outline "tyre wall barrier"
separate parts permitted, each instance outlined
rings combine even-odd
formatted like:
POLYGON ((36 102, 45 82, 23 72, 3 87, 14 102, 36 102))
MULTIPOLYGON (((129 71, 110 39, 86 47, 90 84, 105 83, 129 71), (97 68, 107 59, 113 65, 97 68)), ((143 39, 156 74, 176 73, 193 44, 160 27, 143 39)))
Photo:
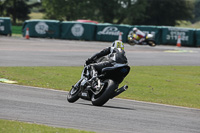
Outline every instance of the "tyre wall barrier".
POLYGON ((119 39, 119 35, 121 31, 122 38, 122 41, 125 42, 127 42, 127 37, 129 32, 130 26, 128 25, 114 25, 110 24, 106 23, 108 24, 97 24, 96 27, 96 41, 105 41, 112 42, 119 39))
POLYGON ((187 28, 183 28, 171 27, 167 27, 163 26, 161 27, 162 31, 162 39, 161 43, 164 44, 169 44, 173 45, 177 43, 178 37, 179 35, 181 38, 181 45, 184 46, 195 46, 195 39, 194 41, 195 35, 195 29, 187 28))
POLYGON ((11 35, 12 34, 11 25, 11 19, 8 17, 0 17, 0 34, 3 35, 11 35))
POLYGON ((83 23, 75 21, 65 21, 61 22, 54 20, 28 20, 24 22, 23 27, 23 34, 25 37, 26 29, 28 26, 29 28, 29 36, 32 37, 44 37, 57 38, 73 40, 102 41, 112 42, 116 40, 118 40, 120 32, 121 32, 123 42, 127 42, 127 37, 133 29, 135 27, 146 33, 150 33, 154 35, 154 38, 157 44, 170 45, 175 45, 177 44, 178 36, 182 37, 181 38, 181 45, 183 46, 196 47, 200 46, 200 30, 198 29, 186 28, 181 28, 166 26, 156 26, 134 25, 121 25, 106 23, 101 23, 97 24, 91 23, 83 23))
POLYGON ((195 41, 196 47, 200 47, 200 29, 198 30, 196 30, 195 33, 195 41))
POLYGON ((70 21, 63 21, 65 22, 61 22, 61 39, 79 40, 86 40, 90 41, 95 40, 95 36, 96 24, 90 23, 82 23, 73 21, 69 22, 70 21))
POLYGON ((25 21, 23 25, 22 32, 23 36, 25 36, 27 28, 29 28, 29 36, 32 37, 52 38, 60 38, 60 21, 54 20, 29 20, 25 21))

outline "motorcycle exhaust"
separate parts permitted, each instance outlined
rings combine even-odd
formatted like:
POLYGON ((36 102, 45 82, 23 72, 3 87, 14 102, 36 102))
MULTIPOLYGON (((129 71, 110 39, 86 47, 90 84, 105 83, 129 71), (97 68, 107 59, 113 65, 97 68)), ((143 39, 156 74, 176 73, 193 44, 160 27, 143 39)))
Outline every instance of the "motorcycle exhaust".
POLYGON ((112 95, 110 99, 111 99, 120 94, 128 89, 128 87, 129 86, 126 85, 122 86, 122 87, 117 89, 113 95, 112 95))

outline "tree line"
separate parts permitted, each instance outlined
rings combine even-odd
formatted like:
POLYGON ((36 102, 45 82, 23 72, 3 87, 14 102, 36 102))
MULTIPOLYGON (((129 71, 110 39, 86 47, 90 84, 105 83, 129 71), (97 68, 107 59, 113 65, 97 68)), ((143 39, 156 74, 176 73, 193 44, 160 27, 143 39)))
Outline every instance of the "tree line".
POLYGON ((172 26, 176 25, 177 20, 185 20, 195 22, 200 20, 200 0, 40 0, 40 2, 32 0, 4 0, 0 0, 0 16, 8 16, 12 18, 13 23, 16 23, 16 19, 17 20, 25 21, 23 20, 30 19, 28 15, 33 7, 40 7, 40 11, 44 13, 46 19, 64 20, 71 21, 79 19, 88 19, 93 20, 104 23, 122 24, 139 25, 161 25, 172 26), (28 4, 31 1, 33 3, 28 4))

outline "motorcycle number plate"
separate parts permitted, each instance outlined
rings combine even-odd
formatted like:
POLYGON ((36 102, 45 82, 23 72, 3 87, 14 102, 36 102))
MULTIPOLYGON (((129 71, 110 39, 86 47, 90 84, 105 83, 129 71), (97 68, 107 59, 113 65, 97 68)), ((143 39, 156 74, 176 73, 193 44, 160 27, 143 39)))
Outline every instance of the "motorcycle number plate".
POLYGON ((84 91, 81 95, 85 97, 87 97, 87 93, 85 92, 84 91))

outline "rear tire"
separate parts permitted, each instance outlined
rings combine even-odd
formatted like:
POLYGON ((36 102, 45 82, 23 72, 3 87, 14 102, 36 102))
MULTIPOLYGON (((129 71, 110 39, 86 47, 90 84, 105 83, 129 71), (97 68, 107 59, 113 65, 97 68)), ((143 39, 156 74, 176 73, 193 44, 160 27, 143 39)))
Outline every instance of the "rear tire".
POLYGON ((72 87, 72 88, 69 92, 67 96, 67 98, 68 102, 72 103, 77 101, 79 99, 79 95, 78 97, 80 90, 80 88, 72 87))
POLYGON ((117 87, 118 87, 114 82, 113 80, 107 79, 109 80, 105 80, 104 83, 104 87, 100 93, 96 95, 93 94, 91 100, 93 105, 98 106, 103 106, 110 98, 114 92, 117 87))

